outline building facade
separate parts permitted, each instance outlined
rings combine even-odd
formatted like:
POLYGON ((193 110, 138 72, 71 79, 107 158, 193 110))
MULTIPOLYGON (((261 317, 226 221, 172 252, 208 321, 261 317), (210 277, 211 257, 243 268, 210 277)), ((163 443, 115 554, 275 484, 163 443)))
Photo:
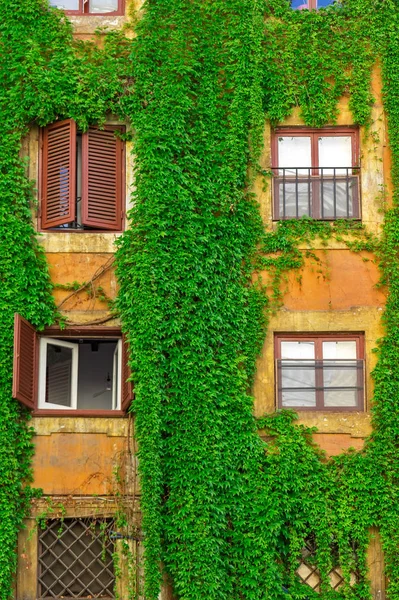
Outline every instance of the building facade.
MULTIPOLYGON (((79 131, 73 119, 61 120, 42 128, 33 124, 23 143, 22 154, 28 158, 28 177, 38 182, 38 203, 33 218, 48 261, 56 306, 65 320, 65 329, 55 325, 39 332, 18 316, 15 327, 14 397, 32 409, 35 451, 33 462, 34 486, 43 490, 43 496, 33 501, 31 514, 18 540, 18 567, 15 585, 15 600, 54 598, 129 598, 142 596, 142 530, 133 415, 128 411, 135 392, 129 385, 128 351, 119 320, 110 305, 119 292, 114 267, 115 240, 125 231, 134 183, 132 145, 124 136, 129 125, 107 114, 105 127, 79 131), (130 514, 129 528, 122 523, 125 512, 130 514)), ((381 319, 386 300, 385 289, 377 286, 380 276, 374 255, 368 251, 353 252, 343 238, 301 243, 300 249, 306 259, 301 270, 290 272, 283 283, 281 307, 272 314, 258 363, 252 391, 256 418, 286 407, 296 411, 301 425, 318 428, 312 439, 330 457, 352 449, 361 450, 372 429, 373 372, 377 358, 373 351, 384 332, 381 319)), ((350 219, 363 224, 372 235, 380 236, 384 218, 382 207, 392 196, 391 161, 382 96, 381 72, 378 65, 373 68, 371 131, 357 125, 349 108, 349 94, 340 97, 337 122, 320 128, 306 126, 298 109, 277 126, 265 123, 261 168, 269 173, 268 186, 259 175, 253 185, 266 231, 273 231, 280 221, 305 217, 324 222, 350 219)), ((77 40, 91 40, 97 27, 122 28, 134 3, 127 0, 70 1, 65 6, 77 40)), ((373 599, 386 597, 381 545, 377 528, 371 535, 368 560, 373 599)), ((299 578, 317 592, 320 583, 308 552, 298 564, 299 578)), ((331 586, 338 591, 343 583, 339 567, 331 572, 331 586)), ((171 585, 163 585, 162 599, 172 598, 171 585)), ((270 273, 260 271, 256 277, 268 286, 270 273)))

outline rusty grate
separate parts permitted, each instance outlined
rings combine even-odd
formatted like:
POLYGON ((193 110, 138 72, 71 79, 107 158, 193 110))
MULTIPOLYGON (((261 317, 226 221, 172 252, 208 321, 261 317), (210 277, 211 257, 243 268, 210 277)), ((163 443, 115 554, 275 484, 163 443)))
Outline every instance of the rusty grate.
POLYGON ((104 600, 110 600, 115 598, 114 591, 115 580, 112 557, 114 550, 114 545, 109 535, 113 525, 113 521, 99 522, 93 519, 56 519, 48 521, 45 529, 39 532, 39 542, 38 599, 43 600, 49 600, 54 598, 75 599, 89 599, 100 598, 104 600))
MULTIPOLYGON (((316 544, 313 536, 309 536, 302 551, 301 561, 296 572, 302 582, 310 586, 315 592, 320 592, 320 587, 321 581, 320 574, 315 563, 316 549, 316 544)), ((344 579, 341 568, 337 565, 332 568, 328 575, 331 587, 334 590, 339 590, 344 583, 344 579)), ((350 585, 352 586, 358 581, 358 574, 352 571, 350 578, 350 585)))

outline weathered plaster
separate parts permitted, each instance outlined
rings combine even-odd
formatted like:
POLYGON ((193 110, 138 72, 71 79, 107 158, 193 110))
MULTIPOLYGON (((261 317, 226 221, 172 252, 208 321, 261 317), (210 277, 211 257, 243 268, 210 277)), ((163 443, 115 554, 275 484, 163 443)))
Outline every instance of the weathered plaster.
MULTIPOLYGON (((254 409, 256 417, 274 411, 276 407, 275 385, 274 333, 281 332, 364 332, 365 338, 365 349, 366 411, 369 411, 372 397, 373 383, 371 377, 371 373, 376 363, 376 355, 372 351, 377 346, 377 341, 383 334, 381 319, 382 309, 377 307, 359 307, 343 310, 326 311, 306 310, 300 311, 281 309, 271 319, 268 332, 261 355, 258 361, 253 391, 255 399, 254 409)), ((315 426, 323 433, 346 433, 356 437, 365 437, 371 433, 370 416, 369 412, 304 412, 298 411, 299 422, 311 427, 315 426)))

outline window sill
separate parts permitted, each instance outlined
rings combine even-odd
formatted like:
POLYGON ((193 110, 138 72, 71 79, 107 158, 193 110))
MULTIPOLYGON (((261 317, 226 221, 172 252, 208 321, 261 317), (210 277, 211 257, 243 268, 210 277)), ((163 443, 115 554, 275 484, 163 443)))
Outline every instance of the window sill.
POLYGON ((323 415, 333 413, 343 413, 360 414, 365 412, 364 406, 356 407, 324 407, 316 408, 315 406, 311 407, 289 406, 277 406, 276 409, 277 411, 286 410, 291 410, 299 414, 304 413, 310 413, 316 415, 323 415))
POLYGON ((30 423, 34 429, 36 436, 47 436, 55 434, 105 434, 109 437, 127 437, 129 434, 129 419, 126 414, 122 419, 120 415, 114 418, 114 415, 103 417, 96 416, 92 417, 75 416, 71 411, 68 415, 58 415, 58 416, 42 414, 40 411, 36 411, 36 416, 33 417, 30 423))
POLYGON ((127 416, 126 412, 121 410, 77 410, 59 409, 61 410, 53 409, 38 409, 33 410, 32 415, 34 417, 72 417, 70 418, 79 417, 98 417, 119 418, 127 416))
POLYGON ((347 218, 348 217, 339 218, 333 219, 335 218, 315 218, 311 216, 295 217, 278 218, 273 216, 272 219, 273 224, 276 224, 280 222, 289 221, 311 221, 326 222, 333 223, 338 221, 353 222, 360 222, 363 220, 359 217, 355 217, 347 218))
POLYGON ((100 28, 121 29, 126 20, 125 16, 121 14, 112 14, 108 13, 103 15, 95 14, 81 14, 71 13, 73 14, 66 14, 73 27, 74 33, 76 35, 93 35, 97 29, 100 28))
POLYGON ((49 232, 39 232, 39 242, 43 247, 45 252, 50 253, 67 252, 74 253, 115 253, 115 248, 114 243, 121 233, 113 232, 90 232, 53 231, 49 232))

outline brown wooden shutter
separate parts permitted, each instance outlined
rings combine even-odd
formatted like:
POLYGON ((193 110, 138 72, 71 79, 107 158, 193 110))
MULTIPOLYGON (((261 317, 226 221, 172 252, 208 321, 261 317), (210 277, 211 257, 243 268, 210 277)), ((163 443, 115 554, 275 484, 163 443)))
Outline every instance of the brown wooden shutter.
POLYGON ((42 177, 42 194, 41 213, 42 228, 45 229, 69 223, 75 220, 76 181, 76 123, 72 119, 54 123, 43 130, 42 177))
POLYGON ((36 353, 37 337, 35 328, 18 314, 15 314, 14 323, 14 351, 13 374, 13 397, 18 400, 30 409, 35 409, 37 374, 37 357, 36 353))
POLYGON ((124 146, 122 141, 115 136, 116 127, 109 127, 103 130, 92 127, 82 137, 82 225, 109 230, 121 230, 122 224, 123 168, 123 154, 124 146))
POLYGON ((124 335, 122 338, 122 392, 121 409, 125 411, 129 408, 130 403, 133 398, 133 384, 129 379, 131 376, 131 371, 129 365, 129 350, 128 343, 124 335))

